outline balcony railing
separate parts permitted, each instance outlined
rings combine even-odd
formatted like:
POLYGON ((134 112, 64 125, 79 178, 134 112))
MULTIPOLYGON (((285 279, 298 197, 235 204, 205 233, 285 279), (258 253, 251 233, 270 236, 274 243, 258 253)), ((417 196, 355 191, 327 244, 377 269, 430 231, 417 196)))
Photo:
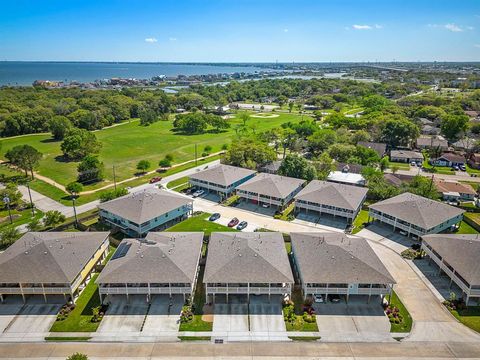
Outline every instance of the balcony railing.
POLYGON ((307 287, 303 290, 308 294, 339 294, 362 295, 380 295, 389 293, 389 288, 357 288, 359 289, 349 291, 349 288, 336 288, 314 287, 307 287))
POLYGON ((309 204, 299 203, 297 202, 295 206, 299 209, 306 209, 337 216, 349 218, 353 218, 355 214, 350 212, 334 209, 325 208, 323 207, 309 204))
POLYGON ((283 294, 292 292, 290 287, 249 287, 213 287, 207 286, 207 293, 218 293, 241 294, 248 294, 246 293, 255 294, 283 294))
POLYGON ((67 294, 71 293, 71 289, 68 287, 44 287, 46 288, 38 287, 25 287, 21 289, 18 287, 7 288, 0 288, 0 294, 56 294, 67 294))
POLYGON ((177 294, 192 293, 192 287, 150 287, 150 289, 147 287, 100 287, 98 291, 102 294, 112 294, 110 295, 119 294, 127 295, 144 294, 177 294))

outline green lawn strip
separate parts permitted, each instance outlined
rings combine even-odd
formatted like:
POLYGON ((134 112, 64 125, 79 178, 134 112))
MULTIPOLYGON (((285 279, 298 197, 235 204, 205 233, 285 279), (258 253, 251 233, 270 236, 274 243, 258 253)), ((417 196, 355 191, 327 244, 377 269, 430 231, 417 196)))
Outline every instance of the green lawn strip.
POLYGON ((198 215, 195 215, 177 224, 166 230, 171 232, 192 231, 200 231, 205 233, 205 235, 210 235, 211 232, 239 231, 234 228, 232 228, 213 222, 211 222, 207 219, 212 215, 208 213, 203 213, 198 215))
POLYGON ((192 321, 188 323, 181 323, 179 329, 179 331, 188 331, 197 332, 212 331, 213 327, 213 322, 206 322, 202 320, 202 315, 194 315, 193 317, 193 321, 192 321))
POLYGON ((188 183, 188 176, 184 176, 186 177, 182 177, 175 180, 170 181, 167 185, 167 188, 170 189, 174 188, 181 185, 188 183))
POLYGON ((480 306, 470 306, 463 310, 451 310, 451 312, 461 323, 475 331, 480 333, 480 306))
POLYGON ((45 337, 46 342, 47 341, 58 342, 72 342, 87 341, 91 339, 91 337, 70 337, 72 336, 67 337, 51 336, 47 336, 49 337, 45 337))
POLYGON ((285 321, 287 331, 293 331, 312 332, 318 332, 318 327, 316 321, 311 323, 308 323, 303 320, 302 315, 297 315, 296 319, 294 323, 286 322, 285 321))
POLYGON ((96 307, 100 305, 100 298, 97 285, 94 283, 99 274, 95 274, 77 299, 75 308, 68 316, 65 320, 55 321, 55 322, 50 330, 52 332, 95 332, 97 329, 100 323, 91 322, 92 316, 92 308, 96 307))
POLYGON ((182 341, 210 341, 211 339, 211 337, 209 336, 196 336, 198 337, 192 336, 178 336, 178 338, 182 341))
POLYGON ((466 169, 467 173, 472 174, 478 174, 476 175, 480 174, 480 170, 472 168, 467 164, 466 165, 466 169))
POLYGON ((361 209, 358 214, 353 223, 353 227, 352 234, 355 234, 362 230, 364 227, 364 223, 368 222, 368 210, 361 209))
MULTIPOLYGON (((235 127, 243 122, 240 118, 229 119, 231 127, 225 131, 220 133, 209 131, 202 134, 188 135, 173 132, 173 121, 159 121, 148 126, 141 126, 138 121, 132 121, 121 126, 111 127, 95 132, 96 137, 102 145, 99 155, 99 160, 103 162, 105 167, 105 184, 113 181, 113 166, 115 166, 115 172, 117 181, 129 178, 136 173, 136 164, 143 159, 150 161, 153 169, 166 154, 172 154, 175 164, 190 160, 194 157, 196 147, 200 155, 205 147, 210 145, 212 153, 219 152, 224 144, 229 144, 236 135, 235 127)), ((5 159, 4 155, 10 149, 17 145, 27 144, 34 147, 43 154, 38 170, 40 174, 48 177, 64 185, 76 180, 78 162, 64 161, 61 149, 61 141, 53 141, 50 134, 33 134, 20 137, 5 138, 1 140, 2 148, 0 154, 0 158, 5 159)), ((302 116, 295 114, 281 114, 274 118, 253 118, 249 121, 256 124, 258 133, 274 128, 278 128, 285 122, 301 122, 302 116)), ((98 188, 103 184, 96 184, 88 187, 89 189, 98 188)), ((305 114, 304 119, 310 118, 305 114)))
MULTIPOLYGON (((392 297, 390 303, 390 305, 398 308, 401 316, 403 317, 403 323, 397 324, 391 323, 391 332, 396 333, 410 332, 412 327, 413 321, 408 311, 395 292, 392 292, 392 297)), ((387 294, 386 298, 389 299, 389 297, 387 294)))
POLYGON ((293 202, 289 205, 288 205, 282 213, 278 215, 274 215, 274 218, 282 220, 287 221, 293 220, 293 212, 295 207, 295 203, 293 202))
POLYGON ((458 231, 455 233, 460 234, 478 234, 479 232, 470 225, 465 222, 466 221, 461 221, 458 231))
POLYGON ((34 219, 40 219, 44 216, 43 212, 37 209, 35 210, 35 214, 32 218, 32 213, 31 209, 25 209, 20 211, 13 209, 11 211, 13 222, 14 223, 10 223, 9 215, 8 210, 4 210, 0 211, 0 218, 4 218, 4 221, 0 223, 0 230, 18 227, 19 226, 28 223, 34 219))
POLYGON ((389 167, 395 166, 400 169, 403 170, 408 170, 410 169, 410 165, 406 163, 402 162, 394 162, 390 161, 389 163, 389 167))

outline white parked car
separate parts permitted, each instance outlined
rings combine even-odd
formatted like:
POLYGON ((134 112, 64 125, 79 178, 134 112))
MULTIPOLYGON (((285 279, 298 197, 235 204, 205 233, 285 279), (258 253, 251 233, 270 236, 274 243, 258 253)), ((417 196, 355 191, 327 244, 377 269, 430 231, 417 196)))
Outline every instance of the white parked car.
POLYGON ((264 208, 269 208, 270 206, 271 205, 267 203, 263 203, 262 206, 264 208))
POLYGON ((323 296, 318 294, 316 294, 312 297, 314 298, 314 302, 317 303, 323 303, 324 301, 323 296))
POLYGON ((191 195, 195 198, 200 196, 204 194, 206 192, 203 190, 198 190, 196 191, 191 195))

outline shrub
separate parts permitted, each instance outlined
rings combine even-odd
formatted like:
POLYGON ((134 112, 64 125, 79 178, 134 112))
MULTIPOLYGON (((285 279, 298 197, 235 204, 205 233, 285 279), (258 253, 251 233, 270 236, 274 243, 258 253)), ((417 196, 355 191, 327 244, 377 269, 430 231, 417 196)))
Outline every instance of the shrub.
POLYGON ((183 323, 187 323, 192 321, 194 317, 193 310, 192 312, 192 307, 188 305, 184 305, 182 308, 182 310, 180 316, 180 322, 183 323))

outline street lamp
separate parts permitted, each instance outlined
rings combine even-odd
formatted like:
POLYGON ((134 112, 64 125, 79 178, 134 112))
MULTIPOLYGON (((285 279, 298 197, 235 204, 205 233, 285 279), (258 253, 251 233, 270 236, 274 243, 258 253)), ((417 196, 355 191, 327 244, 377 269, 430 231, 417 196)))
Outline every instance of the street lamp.
POLYGON ((75 228, 78 228, 78 223, 76 210, 75 201, 76 197, 76 193, 74 192, 72 192, 72 199, 73 207, 75 222, 75 228))
POLYGON ((33 218, 35 215, 34 204, 32 199, 31 190, 29 185, 29 181, 27 179, 26 184, 26 186, 28 190, 29 197, 31 206, 32 216, 33 218))
POLYGON ((3 199, 4 203, 7 205, 10 221, 11 225, 13 222, 12 216, 11 214, 10 203, 10 199, 8 195, 5 195, 3 199))

